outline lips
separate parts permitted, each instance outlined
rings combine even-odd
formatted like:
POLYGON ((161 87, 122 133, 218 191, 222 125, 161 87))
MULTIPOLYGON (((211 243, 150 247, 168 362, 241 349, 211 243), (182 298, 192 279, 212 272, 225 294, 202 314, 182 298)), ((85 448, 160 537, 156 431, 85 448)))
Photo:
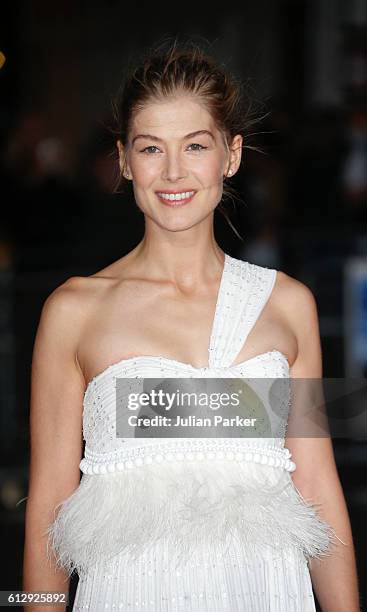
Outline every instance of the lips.
POLYGON ((193 190, 189 190, 185 191, 168 191, 156 192, 157 197, 162 203, 168 206, 173 207, 181 206, 190 202, 194 197, 196 192, 193 190))

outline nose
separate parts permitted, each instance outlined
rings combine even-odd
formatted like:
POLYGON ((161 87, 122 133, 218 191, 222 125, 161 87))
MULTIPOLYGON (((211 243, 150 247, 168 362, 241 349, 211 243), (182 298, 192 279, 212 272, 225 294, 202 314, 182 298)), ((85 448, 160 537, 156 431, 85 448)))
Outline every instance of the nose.
POLYGON ((185 166, 179 152, 167 152, 162 173, 162 179, 172 182, 175 182, 187 176, 185 166))

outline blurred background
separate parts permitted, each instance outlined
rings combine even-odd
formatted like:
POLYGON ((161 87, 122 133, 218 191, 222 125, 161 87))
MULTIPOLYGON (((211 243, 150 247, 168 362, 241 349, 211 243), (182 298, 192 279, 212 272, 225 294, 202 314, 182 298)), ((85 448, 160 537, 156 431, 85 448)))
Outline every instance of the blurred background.
MULTIPOLYGON (((124 195, 112 193, 118 171, 113 139, 107 128, 111 119, 111 101, 123 78, 125 68, 141 50, 167 36, 192 37, 196 42, 209 41, 213 55, 248 84, 252 97, 264 118, 249 141, 263 152, 245 148, 243 169, 231 181, 243 201, 228 205, 228 214, 244 240, 238 238, 222 215, 216 213, 215 225, 218 244, 232 256, 281 270, 309 285, 318 303, 325 377, 365 378, 367 370, 367 4, 365 0, 247 0, 228 4, 219 11, 186 3, 181 11, 173 11, 173 6, 139 2, 135 8, 120 0, 74 1, 23 0, 2 6, 0 48, 4 56, 0 76, 0 156, 1 162, 0 297, 0 538, 5 552, 0 589, 21 589, 25 502, 16 503, 27 495, 29 448, 28 420, 32 348, 42 306, 48 294, 70 276, 91 274, 130 251, 143 238, 143 219, 128 191, 124 195)), ((366 601, 366 549, 367 471, 366 428, 349 418, 344 436, 334 440, 335 454, 351 518, 355 540, 362 598, 366 601)))

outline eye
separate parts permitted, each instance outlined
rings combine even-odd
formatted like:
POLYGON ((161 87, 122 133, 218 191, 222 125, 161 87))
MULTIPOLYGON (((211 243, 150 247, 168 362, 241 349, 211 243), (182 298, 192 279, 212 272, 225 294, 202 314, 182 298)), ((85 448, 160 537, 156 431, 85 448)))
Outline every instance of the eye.
POLYGON ((198 143, 193 143, 188 146, 190 147, 195 147, 191 150, 195 151, 198 151, 207 149, 208 148, 198 143))
POLYGON ((157 149, 159 151, 158 147, 157 147, 153 145, 149 146, 145 148, 140 152, 145 153, 151 154, 149 153, 153 153, 156 152, 151 150, 153 149, 157 149))

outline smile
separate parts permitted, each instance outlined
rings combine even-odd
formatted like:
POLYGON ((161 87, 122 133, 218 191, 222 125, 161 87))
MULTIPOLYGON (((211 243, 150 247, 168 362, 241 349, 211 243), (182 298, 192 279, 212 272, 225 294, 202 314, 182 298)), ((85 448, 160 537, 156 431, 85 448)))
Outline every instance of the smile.
POLYGON ((160 200, 165 204, 171 206, 176 206, 188 203, 192 199, 196 192, 194 191, 188 191, 184 192, 174 193, 160 192, 156 192, 160 200))

